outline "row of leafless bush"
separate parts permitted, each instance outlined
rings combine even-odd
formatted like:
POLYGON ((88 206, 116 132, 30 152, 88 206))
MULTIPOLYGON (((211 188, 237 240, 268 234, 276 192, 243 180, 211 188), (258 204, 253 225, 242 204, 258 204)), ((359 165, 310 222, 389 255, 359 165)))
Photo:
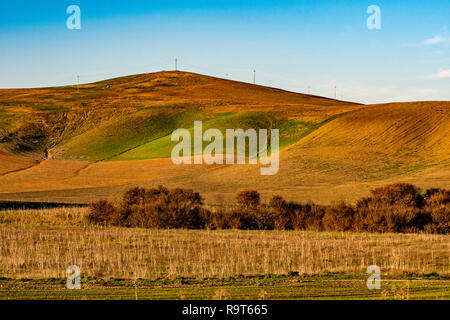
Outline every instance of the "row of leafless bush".
POLYGON ((413 184, 398 183, 370 191, 370 196, 358 200, 355 206, 342 202, 326 206, 312 203, 303 204, 284 200, 281 196, 275 196, 267 203, 262 203, 258 192, 250 190, 238 192, 236 196, 237 206, 231 209, 211 209, 204 208, 201 195, 191 190, 177 189, 168 189, 162 186, 153 189, 133 188, 126 192, 120 203, 112 203, 104 200, 93 203, 88 216, 90 223, 99 225, 167 229, 185 228, 190 229, 223 229, 288 230, 337 231, 377 232, 411 232, 450 233, 450 190, 440 189, 430 189, 423 193, 413 184))

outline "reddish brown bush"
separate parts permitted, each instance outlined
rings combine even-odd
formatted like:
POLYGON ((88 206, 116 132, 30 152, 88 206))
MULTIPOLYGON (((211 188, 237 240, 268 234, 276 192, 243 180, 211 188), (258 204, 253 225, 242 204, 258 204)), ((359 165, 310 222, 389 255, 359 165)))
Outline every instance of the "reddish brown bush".
POLYGON ((281 196, 274 196, 269 203, 269 207, 271 208, 272 212, 273 225, 274 229, 279 230, 293 230, 294 228, 295 218, 302 209, 302 205, 292 202, 288 202, 284 200, 281 196))
POLYGON ((412 185, 403 183, 399 183, 372 190, 370 196, 357 201, 355 219, 355 229, 359 231, 380 232, 413 232, 423 230, 426 219, 421 211, 421 207, 423 203, 423 197, 418 188, 412 185))
POLYGON ((260 205, 260 195, 257 191, 251 190, 242 190, 244 191, 239 191, 236 195, 236 199, 238 204, 241 208, 248 209, 255 209, 259 207, 260 205))
POLYGON ((309 201, 306 205, 301 205, 299 209, 295 210, 295 214, 293 222, 293 226, 295 230, 323 231, 322 221, 324 215, 325 207, 317 205, 309 201))
POLYGON ((354 222, 354 209, 350 206, 343 202, 339 202, 331 205, 326 208, 322 223, 324 230, 329 231, 351 231, 355 229, 354 222))
POLYGON ((126 192, 119 207, 115 207, 106 202, 102 202, 94 203, 91 207, 91 213, 88 217, 92 223, 101 224, 117 225, 126 227, 159 228, 169 229, 176 228, 187 228, 192 229, 204 228, 203 216, 206 209, 202 208, 202 199, 199 194, 190 190, 176 189, 170 190, 161 186, 160 187, 148 190, 141 188, 133 188, 126 192))
POLYGON ((431 189, 426 191, 425 197, 426 201, 425 210, 430 216, 430 222, 426 225, 425 230, 430 232, 437 233, 450 233, 450 190, 438 189, 431 189))
POLYGON ((88 215, 88 219, 90 223, 104 226, 113 224, 117 224, 117 213, 116 209, 113 204, 105 200, 101 200, 91 204, 90 211, 88 215))
POLYGON ((370 191, 371 195, 372 196, 368 197, 378 204, 388 205, 395 206, 393 205, 408 207, 419 207, 422 205, 423 197, 421 194, 419 189, 413 185, 405 183, 398 183, 379 188, 370 191))

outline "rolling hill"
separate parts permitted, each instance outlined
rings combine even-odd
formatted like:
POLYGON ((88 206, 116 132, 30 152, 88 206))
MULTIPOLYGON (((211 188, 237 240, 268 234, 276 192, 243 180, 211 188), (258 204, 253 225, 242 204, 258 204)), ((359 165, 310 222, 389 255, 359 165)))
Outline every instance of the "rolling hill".
MULTIPOLYGON (((38 159, 44 157, 46 148, 51 158, 96 161, 108 160, 138 147, 168 136, 176 128, 193 126, 193 120, 213 121, 212 125, 222 127, 231 124, 252 127, 266 125, 268 120, 286 120, 284 124, 290 127, 287 139, 293 141, 311 127, 337 114, 354 109, 356 104, 289 92, 281 90, 183 72, 159 72, 119 78, 75 87, 67 87, 32 89, 0 90, 0 137, 3 148, 15 154, 32 153, 38 159)), ((160 156, 149 154, 154 158, 160 156)))
POLYGON ((367 106, 184 72, 161 72, 118 78, 76 87, 0 90, 0 199, 73 202, 88 202, 98 198, 111 197, 133 185, 154 186, 158 184, 194 188, 204 194, 210 203, 227 203, 236 190, 246 188, 258 189, 265 195, 280 194, 290 199, 315 201, 324 203, 341 199, 352 200, 367 193, 370 188, 392 182, 405 181, 415 183, 422 187, 450 187, 450 102, 397 103, 367 106), (280 128, 280 172, 275 176, 261 176, 256 165, 187 166, 174 166, 169 157, 173 144, 170 140, 170 133, 178 128, 192 129, 194 120, 203 120, 204 128, 280 128))

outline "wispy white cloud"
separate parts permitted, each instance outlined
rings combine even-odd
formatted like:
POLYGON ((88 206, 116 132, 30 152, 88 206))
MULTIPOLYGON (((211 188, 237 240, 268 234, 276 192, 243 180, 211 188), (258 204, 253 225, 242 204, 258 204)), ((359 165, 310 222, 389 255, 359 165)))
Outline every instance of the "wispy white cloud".
POLYGON ((427 39, 424 40, 419 43, 420 46, 428 46, 437 44, 444 43, 449 41, 449 39, 441 35, 435 35, 434 37, 427 39))
POLYGON ((441 79, 450 78, 450 69, 440 69, 437 73, 426 76, 426 79, 441 79))

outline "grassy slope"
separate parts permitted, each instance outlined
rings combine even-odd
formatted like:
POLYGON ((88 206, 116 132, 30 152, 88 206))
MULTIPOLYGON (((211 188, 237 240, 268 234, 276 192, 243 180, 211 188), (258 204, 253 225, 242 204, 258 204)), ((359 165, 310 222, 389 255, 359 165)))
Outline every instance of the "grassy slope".
POLYGON ((36 161, 28 157, 26 157, 18 155, 13 155, 8 152, 4 151, 0 149, 0 176, 6 173, 31 167, 35 165, 36 161))
POLYGON ((136 113, 115 118, 101 124, 95 128, 73 138, 58 148, 62 151, 58 157, 70 159, 80 159, 94 161, 110 160, 116 156, 152 141, 160 139, 166 136, 176 129, 193 123, 194 119, 202 119, 205 115, 194 112, 176 113, 169 110, 159 111, 155 111, 150 108, 149 109, 135 112, 136 113))
MULTIPOLYGON (((222 114, 216 114, 212 119, 205 119, 202 124, 203 132, 211 128, 219 129, 223 133, 224 137, 222 143, 225 149, 225 130, 231 128, 240 128, 244 130, 251 128, 256 130, 261 129, 270 129, 272 126, 280 130, 280 149, 298 141, 306 132, 316 127, 319 124, 312 122, 305 122, 292 119, 278 119, 274 117, 272 113, 248 111, 246 112, 234 112, 222 114)), ((170 134, 154 140, 110 159, 116 161, 151 159, 167 158, 171 156, 171 152, 173 148, 178 142, 172 142, 170 134)), ((192 138, 194 137, 193 126, 193 120, 186 124, 185 128, 189 129, 192 138)), ((209 143, 207 142, 202 145, 204 147, 209 143)))
MULTIPOLYGON (((234 190, 257 187, 268 194, 279 193, 293 199, 306 200, 310 199, 321 202, 342 199, 351 200, 364 195, 372 188, 384 184, 399 181, 405 181, 415 183, 424 188, 434 186, 449 187, 450 143, 450 102, 427 102, 425 103, 403 103, 372 106, 343 115, 329 122, 297 143, 288 147, 280 155, 280 171, 275 178, 260 176, 258 167, 246 166, 232 166, 208 171, 192 177, 175 177, 168 179, 171 185, 196 185, 201 191, 218 194, 221 192, 233 194, 234 190)), ((162 179, 156 179, 153 183, 161 183, 162 179)))

